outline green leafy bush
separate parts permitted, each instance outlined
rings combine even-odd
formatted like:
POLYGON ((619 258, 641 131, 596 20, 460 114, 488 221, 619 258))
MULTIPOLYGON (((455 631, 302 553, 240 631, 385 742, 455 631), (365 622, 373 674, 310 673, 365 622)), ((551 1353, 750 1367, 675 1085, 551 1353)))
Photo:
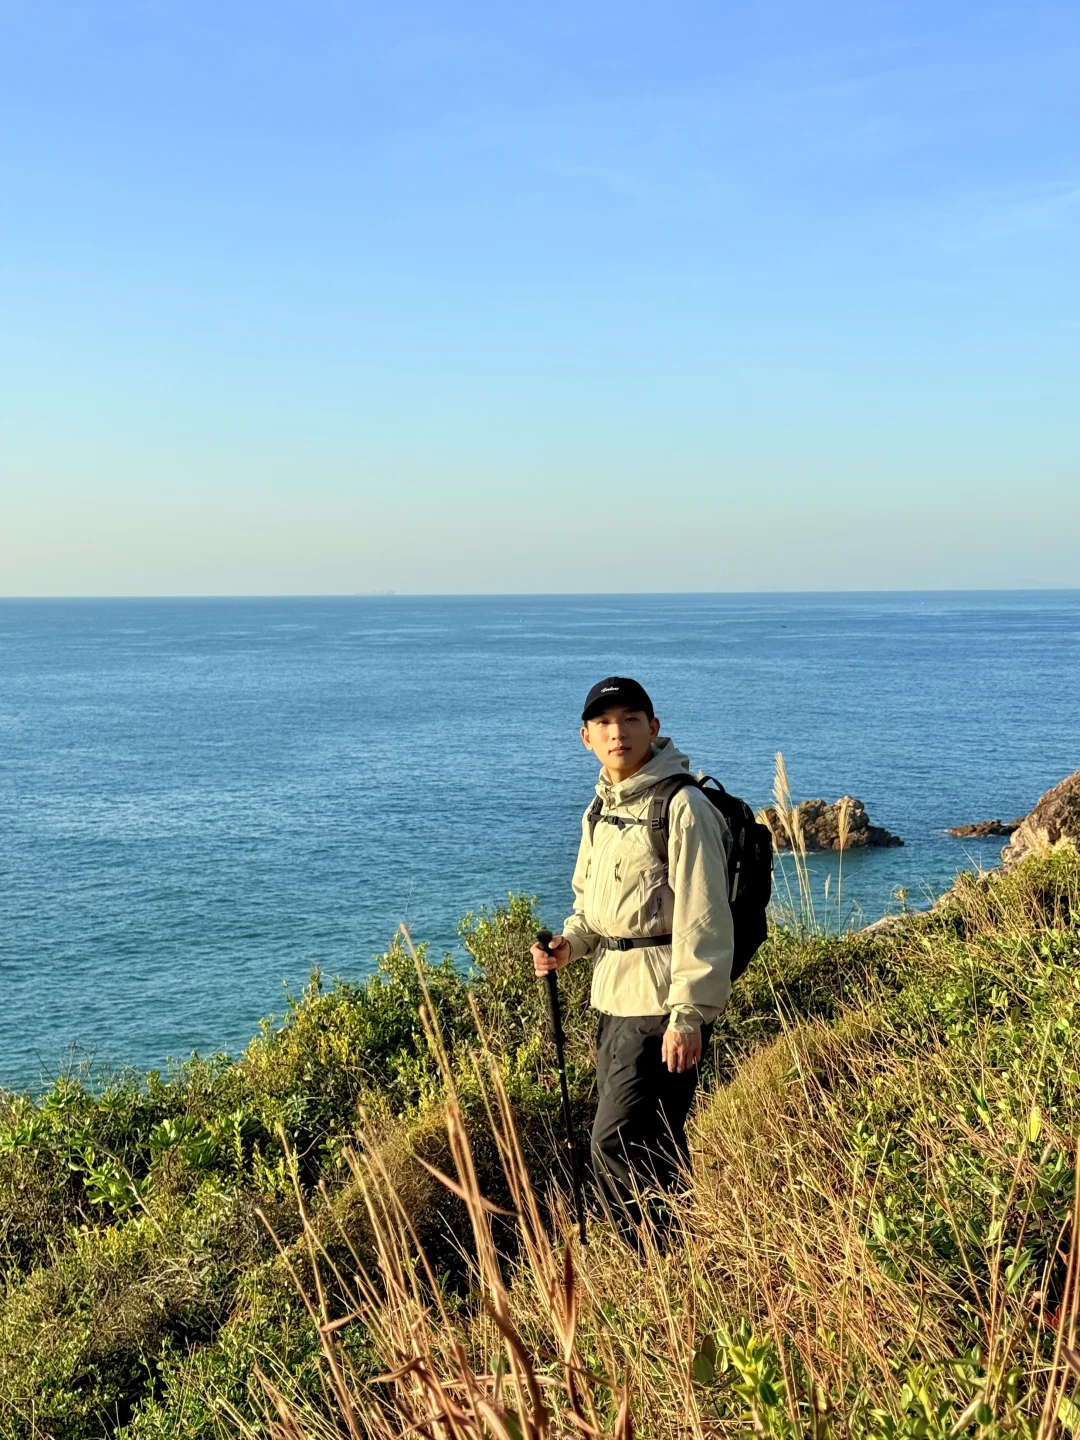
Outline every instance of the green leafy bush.
MULTIPOLYGON (((198 1435, 197 1422, 212 1431, 212 1411, 198 1398, 210 1384, 243 1407, 255 1360, 303 1368, 315 1342, 259 1210, 287 1244, 298 1228, 293 1182, 326 1222, 360 1234, 364 1220, 341 1158, 362 1109, 401 1140, 400 1167, 417 1201, 419 1229, 449 1267, 455 1263, 452 1207, 433 1203, 433 1183, 412 1156, 445 1165, 444 1136, 426 1117, 440 1091, 418 1011, 427 991, 446 1046, 460 1061, 463 1093, 478 1103, 467 1056, 478 1041, 469 996, 475 996, 491 1040, 504 1054, 509 1082, 530 1125, 537 1162, 551 1169, 559 1104, 542 1070, 541 1012, 525 958, 538 923, 532 902, 514 896, 506 908, 470 917, 462 931, 475 963, 471 973, 446 956, 435 964, 397 940, 366 981, 324 984, 317 972, 280 1021, 267 1021, 240 1059, 194 1059, 171 1076, 109 1078, 96 1088, 85 1075, 63 1076, 43 1097, 0 1096, 0 1434, 13 1440, 43 1425, 75 1440, 133 1425, 138 1433, 198 1435), (295 1176, 286 1155, 298 1157, 295 1176)), ((574 1096, 586 1129, 591 1079, 580 1044, 574 1096)), ((581 982, 564 985, 568 1019, 577 1026, 585 1010, 581 982)), ((492 1178, 499 1168, 493 1153, 486 1157, 492 1178)))

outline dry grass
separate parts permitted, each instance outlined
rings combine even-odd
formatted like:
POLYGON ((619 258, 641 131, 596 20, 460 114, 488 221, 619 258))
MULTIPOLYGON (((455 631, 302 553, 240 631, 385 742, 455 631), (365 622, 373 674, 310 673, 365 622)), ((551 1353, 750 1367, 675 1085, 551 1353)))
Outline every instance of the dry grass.
MULTIPOLYGON (((268 1437, 629 1434, 668 1437, 756 1434, 861 1440, 1029 1440, 1080 1427, 1072 1374, 1078 1289, 1073 1225, 1080 1104, 1080 863, 1063 850, 999 876, 970 876, 936 909, 869 936, 775 933, 739 985, 718 1033, 726 1087, 705 1098, 694 1129, 694 1188, 676 1204, 679 1230, 662 1255, 653 1245, 639 1264, 598 1220, 583 1251, 552 1185, 558 1182, 557 1093, 542 1030, 542 997, 525 966, 536 919, 525 902, 470 929, 485 979, 468 988, 444 966, 415 966, 404 949, 372 993, 312 992, 258 1065, 260 1089, 248 1090, 252 1066, 195 1071, 182 1087, 122 1088, 99 1098, 62 1086, 47 1104, 13 1101, 0 1119, 0 1190, 19 1224, 6 1243, 33 1259, 39 1206, 71 1184, 72 1160, 83 1161, 70 1222, 49 1220, 50 1262, 12 1281, 0 1310, 0 1435, 78 1440, 215 1440, 242 1432, 268 1437), (275 1261, 253 1215, 256 1204, 273 1218, 283 1248, 275 1261), (440 1016, 444 1043, 416 1020, 419 1005, 440 1016), (498 1046, 479 1045, 470 995, 498 1046), (357 1103, 372 1117, 356 1131, 357 1103)), ((571 988, 577 1125, 587 1128, 589 1045, 586 974, 571 988)))
MULTIPOLYGON (((445 1121, 454 1175, 442 1174, 421 1159, 420 1164, 465 1207, 469 1231, 460 1240, 475 1302, 465 1317, 443 1292, 377 1138, 362 1132, 348 1159, 368 1215, 374 1259, 361 1257, 344 1229, 338 1235, 353 1260, 349 1277, 334 1259, 322 1229, 307 1212, 299 1186, 296 1199, 303 1218, 305 1261, 313 1282, 306 1285, 284 1247, 281 1258, 290 1265, 319 1334, 325 1369, 325 1404, 317 1407, 298 1399, 286 1376, 262 1370, 258 1377, 268 1403, 267 1430, 274 1438, 424 1435, 436 1440, 494 1436, 501 1440, 541 1440, 553 1434, 632 1436, 628 1394, 610 1365, 598 1376, 587 1367, 578 1344, 579 1295, 568 1217, 560 1210, 566 1241, 560 1245, 547 1230, 528 1173, 499 1063, 485 1044, 477 1056, 477 1074, 484 1087, 488 1127, 497 1147, 512 1203, 508 1212, 483 1197, 453 1073, 428 1002, 421 1015, 446 1086, 445 1121), (541 1333, 522 1339, 491 1221, 513 1219, 518 1245, 518 1301, 527 1294, 530 1314, 541 1333), (383 1369, 375 1379, 360 1379, 339 1339, 342 1330, 359 1325, 366 1329, 383 1369), (348 1297, 348 1309, 334 1316, 329 1296, 348 1297), (539 1364, 537 1351, 555 1364, 539 1364)), ((256 1434, 235 1410, 230 1417, 241 1433, 256 1434)))
MULTIPOLYGON (((424 1019, 446 1083, 445 1121, 453 1174, 432 1176, 468 1213, 462 1248, 472 1292, 464 1304, 445 1296, 377 1143, 364 1135, 350 1160, 374 1237, 374 1264, 353 1253, 353 1275, 344 1275, 305 1213, 306 1264, 319 1279, 309 1300, 323 1348, 326 1394, 320 1404, 291 1393, 287 1376, 262 1374, 269 1408, 263 1434, 282 1440, 367 1436, 517 1440, 576 1435, 699 1437, 742 1434, 946 1440, 961 1434, 1045 1440, 1080 1416, 1074 1400, 1080 1281, 1075 1228, 1079 1094, 1051 1118, 1060 1079, 1060 1007, 1013 1035, 1010 1007, 1041 993, 1036 986, 1010 1000, 1011 970, 978 953, 1002 898, 976 888, 957 902, 974 950, 934 959, 929 988, 891 1012, 886 1004, 857 1006, 836 1024, 799 1023, 745 1062, 734 1082, 709 1100, 695 1126, 694 1186, 678 1203, 678 1233, 662 1254, 649 1236, 640 1262, 599 1222, 588 1251, 577 1247, 566 1208, 555 1199, 555 1234, 548 1232, 526 1168, 499 1062, 485 1046, 475 1060, 511 1201, 506 1215, 482 1196, 454 1079, 428 1012, 424 1019), (978 982, 992 999, 957 999, 954 1018, 937 1001, 977 963, 989 968, 978 982), (370 1380, 354 1366, 344 1339, 359 1327, 376 1349, 380 1373, 370 1380), (987 1002, 1003 1017, 1003 1040, 980 1017, 987 1002), (516 1237, 515 1259, 495 1243, 506 1224, 516 1237)), ((1043 964, 1019 923, 1010 938, 1030 968, 1043 964)), ((1044 967, 1039 984, 1074 983, 1044 967)), ((1018 891, 1013 904, 1021 917, 1030 897, 1018 891)))

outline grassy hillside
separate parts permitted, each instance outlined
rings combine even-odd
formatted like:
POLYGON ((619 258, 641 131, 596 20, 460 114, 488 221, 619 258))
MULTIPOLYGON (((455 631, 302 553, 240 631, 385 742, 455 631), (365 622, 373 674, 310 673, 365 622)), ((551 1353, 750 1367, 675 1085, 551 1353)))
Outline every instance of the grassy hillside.
MULTIPOLYGON (((679 1243, 637 1268, 598 1223, 587 1252, 571 1251, 572 1277, 543 1237, 566 1218, 542 1210, 560 1162, 558 1097, 542 1032, 542 996, 525 959, 536 918, 525 900, 466 921, 462 931, 477 965, 471 977, 392 948, 369 984, 311 988, 236 1061, 197 1061, 172 1077, 119 1077, 98 1088, 68 1077, 38 1102, 10 1096, 0 1103, 0 1437, 207 1437, 247 1427, 284 1434, 402 1434, 440 1394, 462 1414, 448 1434, 630 1433, 664 1435, 733 1432, 936 1436, 1038 1429, 1042 1401, 1071 1428, 1072 1230, 1077 1129, 1080 860, 1059 851, 991 885, 970 878, 944 908, 871 936, 811 937, 779 929, 739 985, 716 1040, 712 1083, 696 1124, 695 1185, 684 1201, 679 1243), (446 1051, 435 1057, 418 1015, 426 986, 446 1051), (430 1169, 457 1176, 452 1191, 430 1169)), ((591 1112, 591 1034, 583 970, 564 976, 576 1112, 583 1141, 591 1112)))

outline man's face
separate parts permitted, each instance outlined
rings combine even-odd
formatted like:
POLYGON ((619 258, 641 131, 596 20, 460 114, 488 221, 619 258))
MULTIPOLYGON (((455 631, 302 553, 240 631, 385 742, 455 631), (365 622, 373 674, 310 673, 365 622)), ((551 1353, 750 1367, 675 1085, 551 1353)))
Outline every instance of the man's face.
POLYGON ((644 711, 615 706, 588 720, 581 728, 581 738, 586 747, 595 754, 612 781, 617 782, 628 778, 637 772, 651 757, 652 741, 659 734, 660 724, 656 718, 650 719, 644 711))

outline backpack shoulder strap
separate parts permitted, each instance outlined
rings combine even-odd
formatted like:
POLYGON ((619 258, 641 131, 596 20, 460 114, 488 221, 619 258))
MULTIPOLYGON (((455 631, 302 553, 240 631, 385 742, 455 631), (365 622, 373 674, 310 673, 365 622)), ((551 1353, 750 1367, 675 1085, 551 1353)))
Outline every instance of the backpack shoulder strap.
POLYGON ((592 843, 596 826, 602 813, 603 803, 602 799, 598 794, 593 801, 587 813, 588 828, 590 844, 592 843))
POLYGON ((700 789, 700 782, 693 776, 687 773, 659 781, 652 791, 649 810, 648 831, 650 841, 660 863, 666 867, 668 861, 669 819, 671 802, 676 794, 690 786, 700 789))

